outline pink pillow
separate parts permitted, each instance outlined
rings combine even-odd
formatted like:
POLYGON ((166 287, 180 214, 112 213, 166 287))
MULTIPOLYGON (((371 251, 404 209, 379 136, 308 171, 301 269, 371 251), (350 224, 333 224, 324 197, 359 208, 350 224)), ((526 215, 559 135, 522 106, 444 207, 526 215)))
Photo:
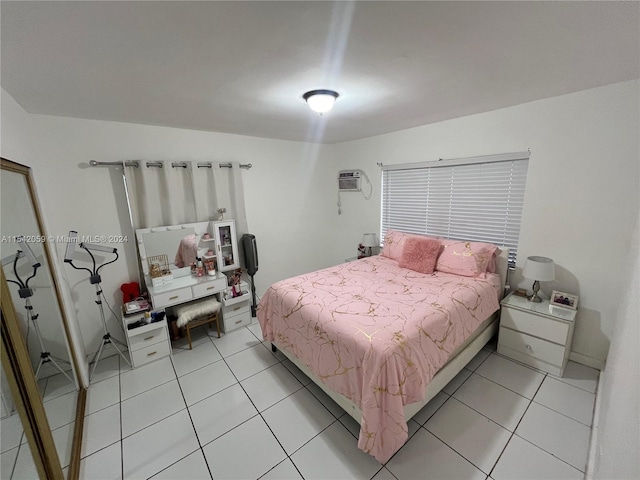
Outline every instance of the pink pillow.
POLYGON ((430 237, 422 235, 412 234, 389 229, 385 234, 384 242, 382 250, 379 254, 400 262, 406 240, 410 238, 429 238, 433 239, 435 237, 430 237))
POLYGON ((437 261, 436 270, 443 272, 448 273, 471 277, 484 277, 495 253, 498 247, 491 244, 480 242, 469 242, 449 240, 442 240, 444 248, 437 261))
POLYGON ((441 247, 441 243, 439 240, 425 237, 416 237, 407 238, 404 243, 404 247, 399 262, 400 267, 409 269, 420 273, 429 274, 433 273, 441 247))
POLYGON ((383 247, 380 253, 382 255, 397 261, 400 259, 406 238, 407 234, 395 230, 389 229, 385 234, 383 247))

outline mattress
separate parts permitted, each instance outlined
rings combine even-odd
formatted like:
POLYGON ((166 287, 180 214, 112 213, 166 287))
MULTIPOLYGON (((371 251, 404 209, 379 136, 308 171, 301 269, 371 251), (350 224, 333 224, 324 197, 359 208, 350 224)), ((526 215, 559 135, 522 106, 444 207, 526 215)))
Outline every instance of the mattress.
POLYGON ((384 464, 405 442, 408 434, 403 406, 422 400, 426 386, 436 373, 483 324, 499 307, 500 280, 498 275, 488 274, 486 278, 472 278, 437 272, 427 275, 399 267, 396 261, 379 255, 287 279, 272 285, 262 298, 257 311, 265 341, 273 341, 300 360, 330 389, 347 397, 363 411, 358 447, 384 464))

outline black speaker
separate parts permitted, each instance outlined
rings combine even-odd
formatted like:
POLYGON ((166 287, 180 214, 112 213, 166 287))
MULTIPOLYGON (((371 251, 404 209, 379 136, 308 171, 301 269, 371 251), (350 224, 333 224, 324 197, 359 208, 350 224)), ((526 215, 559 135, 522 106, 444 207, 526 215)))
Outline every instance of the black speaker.
POLYGON ((242 237, 242 242, 244 253, 245 269, 246 267, 248 275, 253 276, 258 270, 258 256, 256 240, 254 235, 250 234, 244 234, 242 237))

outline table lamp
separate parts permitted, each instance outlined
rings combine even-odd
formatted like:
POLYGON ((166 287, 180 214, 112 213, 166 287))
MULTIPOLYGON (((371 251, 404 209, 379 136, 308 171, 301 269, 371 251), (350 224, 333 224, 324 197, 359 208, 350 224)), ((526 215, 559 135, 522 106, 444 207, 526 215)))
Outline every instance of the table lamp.
POLYGON ((375 233, 364 233, 363 238, 362 245, 367 249, 366 252, 367 252, 366 256, 371 256, 372 252, 371 248, 377 246, 378 244, 377 238, 375 233))
POLYGON ((538 295, 540 287, 540 281, 551 281, 555 279, 555 268, 553 260, 547 257, 535 256, 527 257, 523 271, 523 277, 535 280, 532 288, 534 293, 529 297, 528 297, 531 302, 541 302, 542 300, 538 295))

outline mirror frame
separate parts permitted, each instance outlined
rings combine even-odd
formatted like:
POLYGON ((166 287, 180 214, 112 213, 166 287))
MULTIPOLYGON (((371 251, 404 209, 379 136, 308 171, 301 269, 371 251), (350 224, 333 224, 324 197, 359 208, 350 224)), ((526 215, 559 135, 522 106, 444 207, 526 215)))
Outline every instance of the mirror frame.
MULTIPOLYGON (((61 464, 54 442, 25 341, 20 328, 4 271, 0 269, 1 287, 0 305, 2 321, 2 363, 31 449, 38 472, 41 478, 64 480, 61 464)), ((85 407, 87 391, 78 375, 78 360, 64 311, 61 293, 52 271, 52 281, 65 335, 69 346, 70 359, 73 363, 75 380, 80 387, 78 390, 74 430, 68 474, 68 479, 77 480, 79 475, 85 407)), ((4 158, 0 158, 0 167, 2 171, 8 171, 24 175, 40 234, 46 235, 30 167, 22 165, 4 158)), ((53 265, 49 243, 44 241, 45 257, 51 269, 53 265)))

